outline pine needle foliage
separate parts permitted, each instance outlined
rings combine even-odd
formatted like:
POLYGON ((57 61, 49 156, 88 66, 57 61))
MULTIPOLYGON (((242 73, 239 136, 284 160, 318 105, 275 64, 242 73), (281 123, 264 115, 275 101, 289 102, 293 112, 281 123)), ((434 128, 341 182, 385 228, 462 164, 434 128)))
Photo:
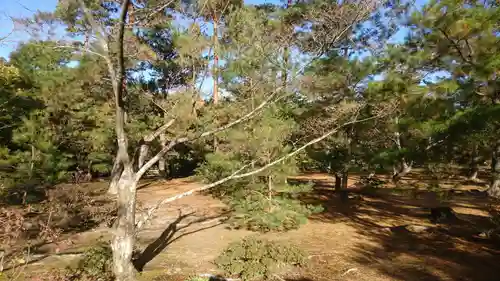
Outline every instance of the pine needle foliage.
POLYGON ((306 261, 306 257, 303 251, 296 247, 291 245, 286 245, 276 242, 251 237, 243 240, 230 244, 219 257, 215 260, 215 264, 227 273, 231 275, 240 277, 243 281, 259 279, 269 279, 276 270, 284 266, 299 266, 304 265, 306 261))

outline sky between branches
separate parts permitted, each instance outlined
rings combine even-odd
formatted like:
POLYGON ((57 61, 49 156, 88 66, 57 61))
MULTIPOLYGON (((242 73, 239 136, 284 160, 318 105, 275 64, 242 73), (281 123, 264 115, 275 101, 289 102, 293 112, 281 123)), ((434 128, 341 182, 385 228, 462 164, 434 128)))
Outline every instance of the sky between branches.
MULTIPOLYGON (((2 0, 0 3, 0 38, 8 37, 0 43, 0 57, 7 58, 12 51, 15 50, 18 44, 29 39, 29 35, 20 28, 16 28, 12 22, 11 17, 17 18, 28 17, 32 16, 37 10, 45 12, 49 12, 55 10, 58 0, 2 0)), ((202 84, 201 90, 204 95, 210 95, 213 82, 211 76, 201 82, 202 84)), ((401 42, 404 38, 406 33, 406 29, 402 28, 391 38, 390 42, 393 43, 401 42)), ((281 0, 244 0, 245 4, 259 4, 266 3, 279 4, 281 0)), ((420 7, 425 4, 428 0, 416 0, 416 6, 420 7)), ((210 33, 211 27, 206 30, 210 33)))

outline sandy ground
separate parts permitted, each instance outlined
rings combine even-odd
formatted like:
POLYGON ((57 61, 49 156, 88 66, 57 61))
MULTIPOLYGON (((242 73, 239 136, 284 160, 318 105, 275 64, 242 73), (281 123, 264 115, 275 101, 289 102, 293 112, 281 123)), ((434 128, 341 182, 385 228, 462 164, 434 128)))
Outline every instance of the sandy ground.
MULTIPOLYGON (((328 176, 315 174, 302 177, 317 182, 316 191, 303 200, 324 205, 325 212, 314 217, 300 229, 282 233, 257 234, 243 230, 229 230, 222 220, 226 215, 224 203, 209 196, 198 194, 183 198, 161 207, 150 222, 138 235, 138 248, 146 253, 143 272, 139 278, 150 281, 153 275, 163 275, 162 280, 182 280, 182 276, 205 273, 218 273, 212 262, 228 244, 249 235, 255 235, 296 244, 309 254, 309 262, 307 266, 281 274, 279 279, 291 281, 351 280, 362 281, 402 280, 409 281, 493 281, 500 280, 498 265, 500 261, 500 246, 477 234, 494 226, 489 217, 489 212, 498 203, 466 191, 472 189, 482 189, 481 184, 463 185, 451 197, 444 201, 431 192, 407 188, 397 192, 390 188, 383 188, 375 192, 366 193, 353 189, 352 193, 360 195, 344 203, 331 190, 332 182, 328 176), (438 205, 451 206, 457 214, 458 220, 448 224, 433 224, 429 221, 427 208, 438 205), (404 225, 427 226, 427 230, 419 233, 405 230, 404 225)), ((157 181, 145 184, 140 189, 138 195, 141 211, 157 203, 161 199, 190 189, 199 184, 186 179, 179 179, 170 181, 157 181)), ((74 235, 72 246, 64 251, 70 251, 96 241, 98 236, 109 237, 107 230, 103 227, 74 235)), ((63 258, 52 256, 32 265, 29 270, 56 264, 61 267, 63 258)), ((408 186, 426 181, 420 176, 413 175, 405 179, 408 186)), ((444 183, 444 188, 457 187, 458 180, 444 183)), ((352 177, 349 184, 355 183, 359 179, 352 177)))

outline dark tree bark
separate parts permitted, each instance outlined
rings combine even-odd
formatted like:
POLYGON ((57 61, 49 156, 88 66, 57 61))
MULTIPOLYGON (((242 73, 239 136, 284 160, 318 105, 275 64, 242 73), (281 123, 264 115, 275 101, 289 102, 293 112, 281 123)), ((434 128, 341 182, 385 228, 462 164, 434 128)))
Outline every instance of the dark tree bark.
MULTIPOLYGON (((158 162, 158 167, 160 176, 165 177, 167 177, 166 164, 166 157, 164 156, 162 156, 158 162)), ((163 150, 167 146, 167 142, 166 135, 167 134, 163 133, 161 134, 160 135, 160 142, 163 150)))
POLYGON ((335 191, 340 191, 342 188, 342 174, 340 173, 335 173, 335 191))
POLYGON ((398 183, 402 178, 411 172, 412 168, 412 163, 408 164, 404 158, 402 158, 399 164, 399 167, 396 168, 393 175, 392 179, 394 183, 398 183))
POLYGON ((478 148, 477 144, 474 144, 471 156, 471 160, 469 169, 468 180, 475 181, 477 178, 479 168, 479 164, 480 158, 478 154, 478 148))

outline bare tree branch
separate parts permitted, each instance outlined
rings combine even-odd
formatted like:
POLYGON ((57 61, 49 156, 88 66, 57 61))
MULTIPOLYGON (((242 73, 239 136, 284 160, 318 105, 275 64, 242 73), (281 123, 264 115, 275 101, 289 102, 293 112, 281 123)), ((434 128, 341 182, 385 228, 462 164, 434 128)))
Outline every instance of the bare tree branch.
POLYGON ((246 173, 239 173, 251 165, 251 163, 244 166, 229 176, 228 176, 213 183, 195 188, 188 191, 159 201, 156 205, 150 208, 143 217, 143 219, 137 223, 137 231, 141 229, 152 216, 153 214, 160 206, 197 192, 203 191, 214 187, 224 183, 230 180, 247 177, 259 173, 296 155, 308 147, 325 139, 339 131, 342 128, 346 126, 379 118, 386 114, 382 114, 362 119, 355 119, 338 126, 319 137, 315 138, 292 152, 285 155, 277 159, 262 167, 246 173))
POLYGON ((176 119, 174 118, 169 121, 153 132, 143 138, 142 143, 140 146, 139 151, 138 167, 141 168, 143 165, 149 151, 149 146, 151 142, 167 130, 174 123, 176 119))
POLYGON ((150 142, 157 138, 160 134, 164 132, 172 125, 173 125, 176 120, 175 118, 169 121, 153 132, 145 137, 144 136, 144 140, 147 142, 150 142))
POLYGON ((255 162, 253 162, 243 166, 232 174, 231 176, 222 179, 213 183, 198 188, 192 189, 188 191, 183 193, 163 200, 159 202, 154 206, 152 207, 146 212, 141 220, 137 222, 136 227, 136 232, 140 231, 142 228, 149 220, 157 209, 162 205, 171 202, 199 191, 205 190, 223 183, 230 179, 231 177, 236 175, 255 162))
POLYGON ((144 173, 163 157, 163 155, 171 149, 176 145, 182 143, 194 140, 215 134, 228 129, 253 117, 253 116, 268 104, 276 95, 278 91, 273 92, 269 98, 264 101, 258 106, 256 108, 240 118, 216 129, 201 133, 194 137, 183 137, 173 140, 152 158, 146 163, 137 171, 135 176, 137 181, 144 175, 144 173))

